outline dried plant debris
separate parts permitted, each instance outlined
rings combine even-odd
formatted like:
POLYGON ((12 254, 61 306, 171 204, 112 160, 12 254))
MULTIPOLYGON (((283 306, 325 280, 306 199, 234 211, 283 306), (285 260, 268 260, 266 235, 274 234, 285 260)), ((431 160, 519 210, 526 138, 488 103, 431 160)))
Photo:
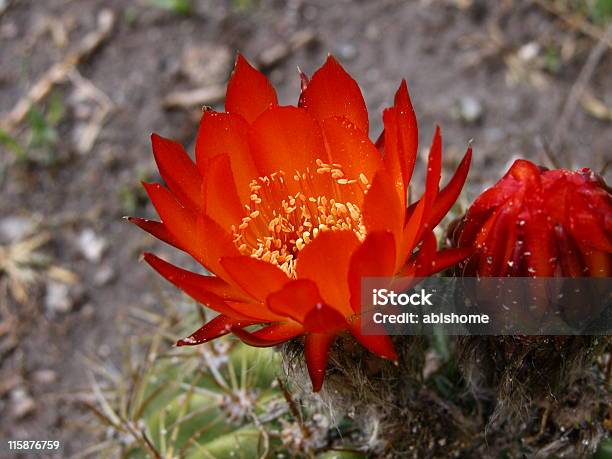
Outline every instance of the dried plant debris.
POLYGON ((291 398, 291 388, 277 378, 280 365, 278 353, 271 349, 264 351, 246 346, 235 340, 227 339, 191 348, 173 348, 171 337, 180 336, 198 316, 187 313, 187 319, 179 323, 178 315, 166 314, 164 318, 134 310, 140 324, 144 316, 157 330, 146 340, 133 338, 128 348, 132 350, 121 370, 111 368, 105 363, 90 361, 92 391, 96 402, 87 404, 107 433, 98 447, 112 456, 197 458, 257 457, 310 457, 326 451, 333 451, 332 457, 359 457, 345 447, 335 450, 341 439, 341 433, 324 414, 291 398))
MULTIPOLYGON (((401 359, 398 367, 376 358, 354 344, 350 338, 344 337, 334 343, 330 357, 329 375, 320 395, 313 396, 305 386, 300 394, 306 399, 314 397, 328 411, 323 411, 335 423, 344 416, 352 419, 357 428, 351 439, 357 445, 377 457, 397 458, 504 457, 591 457, 606 435, 606 419, 610 418, 610 403, 612 396, 606 386, 606 359, 600 356, 601 369, 591 365, 604 350, 610 340, 576 336, 553 353, 558 357, 551 360, 551 341, 547 339, 548 361, 544 366, 545 356, 535 352, 523 352, 524 360, 512 360, 511 368, 504 372, 496 368, 482 352, 484 337, 474 337, 455 343, 434 337, 430 340, 420 337, 395 337, 394 343, 401 359), (497 377, 482 374, 486 368, 496 373, 497 377), (457 366, 456 354, 462 356, 461 367, 457 366)), ((298 340, 283 346, 283 359, 290 381, 307 381, 298 340)))

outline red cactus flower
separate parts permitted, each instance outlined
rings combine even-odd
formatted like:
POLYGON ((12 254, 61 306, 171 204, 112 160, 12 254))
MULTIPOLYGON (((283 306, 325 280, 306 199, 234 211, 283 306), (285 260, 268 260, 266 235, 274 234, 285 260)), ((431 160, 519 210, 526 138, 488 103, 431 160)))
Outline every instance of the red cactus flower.
POLYGON ((462 265, 463 274, 468 276, 499 277, 505 276, 528 277, 551 277, 555 276, 572 277, 608 277, 612 275, 612 195, 604 182, 588 169, 576 171, 543 169, 526 160, 517 160, 503 178, 479 197, 469 209, 454 235, 458 247, 475 246, 475 252, 462 265))
POLYGON ((397 92, 394 106, 384 111, 384 133, 377 148, 368 138, 368 113, 358 85, 331 56, 309 81, 302 74, 303 86, 298 106, 279 106, 275 91, 264 75, 255 69, 240 55, 227 88, 225 112, 206 111, 202 117, 195 149, 195 165, 180 144, 153 134, 152 142, 155 159, 167 187, 150 183, 143 184, 162 222, 131 218, 134 223, 164 241, 188 253, 215 276, 206 276, 182 270, 148 253, 143 258, 164 277, 198 301, 220 314, 177 345, 199 344, 231 332, 251 346, 273 346, 304 334, 305 357, 315 392, 321 388, 330 345, 338 333, 349 332, 366 348, 385 359, 397 360, 389 336, 364 336, 360 331, 360 279, 364 276, 388 276, 398 273, 426 276, 454 264, 469 252, 463 248, 437 252, 433 230, 454 203, 465 181, 471 156, 469 151, 445 189, 439 190, 441 170, 441 136, 437 129, 429 156, 425 190, 421 199, 407 208, 407 190, 414 167, 417 148, 417 124, 404 81, 397 92), (255 331, 246 327, 259 326, 255 331))

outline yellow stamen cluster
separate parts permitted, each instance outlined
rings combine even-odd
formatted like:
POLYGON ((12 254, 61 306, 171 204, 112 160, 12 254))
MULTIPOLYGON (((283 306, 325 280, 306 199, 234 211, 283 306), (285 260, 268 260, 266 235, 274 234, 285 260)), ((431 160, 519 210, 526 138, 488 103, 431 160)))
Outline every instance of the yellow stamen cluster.
POLYGON ((296 278, 296 265, 298 253, 322 231, 352 230, 361 241, 365 238, 366 232, 360 207, 341 198, 349 188, 365 194, 370 186, 367 177, 362 173, 358 179, 345 178, 341 164, 326 164, 317 159, 317 174, 330 176, 334 189, 333 198, 314 194, 313 177, 309 169, 302 173, 296 172, 291 179, 298 184, 296 192, 290 193, 285 178, 285 173, 281 171, 253 180, 250 185, 251 191, 250 204, 245 206, 246 215, 238 226, 232 226, 234 241, 241 254, 251 256, 277 265, 291 277, 296 278))

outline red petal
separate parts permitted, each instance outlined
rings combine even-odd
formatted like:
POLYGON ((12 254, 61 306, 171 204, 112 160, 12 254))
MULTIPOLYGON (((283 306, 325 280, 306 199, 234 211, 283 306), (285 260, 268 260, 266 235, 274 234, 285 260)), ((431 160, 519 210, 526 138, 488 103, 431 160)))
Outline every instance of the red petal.
POLYGON ((241 115, 246 121, 250 123, 254 122, 257 117, 272 105, 277 105, 277 97, 276 92, 266 77, 266 76, 251 66, 249 63, 242 55, 238 54, 234 70, 227 87, 225 106, 227 112, 241 115))
POLYGON ((314 120, 305 110, 294 107, 274 107, 263 114, 251 127, 249 138, 252 157, 260 175, 266 176, 279 171, 283 171, 287 174, 284 180, 290 193, 293 194, 298 191, 302 192, 304 188, 302 184, 295 181, 292 176, 298 171, 302 173, 311 172, 316 190, 315 194, 329 195, 331 188, 331 181, 328 175, 324 177, 316 173, 317 166, 316 159, 327 161, 327 153, 324 146, 321 130, 314 120))
POLYGON ((299 323, 303 324, 305 331, 314 333, 331 332, 336 332, 346 328, 347 324, 345 317, 335 310, 326 305, 319 292, 315 283, 306 279, 298 279, 288 283, 280 290, 270 295, 267 300, 267 304, 271 310, 277 313, 291 318, 299 323))
POLYGON ((175 240, 179 242, 181 246, 193 256, 198 258, 198 237, 196 225, 196 217, 194 213, 181 206, 169 190, 156 183, 142 183, 164 225, 175 240))
MULTIPOLYGON (((371 142, 366 132, 360 130, 343 117, 331 117, 321 123, 330 162, 341 164, 346 179, 360 179, 360 174, 364 174, 371 183, 376 172, 382 164, 381 154, 371 142)), ((360 192, 352 196, 346 196, 347 200, 357 204, 361 203, 363 194, 360 192)), ((357 191, 356 187, 351 189, 357 191)))
POLYGON ((230 164, 230 160, 228 155, 223 154, 213 158, 209 161, 206 176, 202 186, 203 204, 203 210, 205 214, 209 216, 223 227, 228 229, 235 225, 239 224, 245 212, 238 197, 230 164))
POLYGON ((436 126, 436 130, 430 151, 427 165, 426 186, 423 198, 425 214, 421 223, 421 231, 434 230, 429 224, 430 215, 433 213, 433 207, 434 203, 437 198, 439 190, 439 184, 441 177, 441 160, 442 142, 440 128, 436 126))
POLYGON ((221 263, 226 271, 237 285, 254 298, 263 301, 269 294, 282 288, 290 279, 281 269, 270 263, 247 256, 238 256, 222 258, 221 263))
MULTIPOLYGON (((284 329, 279 334, 278 328, 274 330, 266 330, 276 326, 267 327, 252 333, 245 330, 240 327, 233 327, 231 331, 244 343, 254 347, 270 347, 278 345, 293 338, 301 333, 301 328, 294 325, 284 329)), ((275 327, 282 327, 286 325, 279 325, 275 327)))
POLYGON ((448 249, 438 252, 435 257, 435 263, 432 264, 432 270, 423 274, 424 277, 444 270, 458 263, 468 257, 473 252, 473 248, 469 247, 465 248, 448 249))
POLYGON ((267 304, 270 310, 280 315, 288 317, 304 325, 306 315, 318 304, 323 304, 324 300, 321 297, 318 289, 316 285, 313 281, 306 279, 298 279, 286 283, 283 288, 271 294, 267 298, 267 304))
POLYGON ((425 273, 430 272, 435 259, 437 248, 437 241, 433 231, 428 231, 424 236, 423 241, 416 259, 416 277, 424 277, 425 273))
MULTIPOLYGON (((197 295, 198 292, 212 293, 225 300, 232 301, 250 301, 249 297, 218 277, 202 275, 183 269, 171 264, 151 253, 145 253, 142 258, 159 273, 169 281, 182 290, 188 293, 187 289, 197 295)), ((196 296, 189 294, 193 297, 197 300, 196 296)))
POLYGON ((363 218, 366 229, 368 233, 376 231, 390 231, 394 236, 397 245, 401 238, 404 219, 404 210, 398 197, 391 178, 383 168, 375 175, 372 185, 369 189, 365 197, 363 205, 363 218))
POLYGON ((388 232, 373 232, 368 234, 365 240, 355 251, 351 257, 348 277, 350 292, 350 300, 353 311, 358 314, 361 310, 361 283, 363 278, 368 277, 383 277, 392 276, 394 273, 396 258, 395 243, 392 233, 388 232))
POLYGON ((206 281, 206 276, 202 276, 182 269, 174 266, 158 258, 151 254, 145 254, 145 260, 160 274, 170 282, 180 289, 199 303, 203 304, 220 313, 238 319, 246 319, 247 317, 237 312, 228 304, 224 298, 219 295, 219 286, 213 281, 206 281), (217 293, 207 289, 208 286, 217 289, 217 293))
POLYGON ((176 344, 177 346, 194 345, 205 343, 212 340, 230 333, 232 326, 244 326, 251 325, 253 322, 244 321, 240 321, 223 315, 219 315, 208 322, 188 337, 180 340, 176 344))
POLYGON ((572 197, 569 201, 569 210, 570 231, 574 239, 582 244, 586 245, 600 251, 612 253, 612 239, 610 239, 604 230, 604 222, 597 216, 592 208, 586 200, 574 192, 572 197))
POLYGON ((171 234, 163 223, 152 220, 144 219, 136 217, 128 217, 128 221, 129 221, 155 237, 181 250, 185 251, 178 240, 171 234))
POLYGON ((323 298, 327 304, 333 306, 346 317, 353 313, 350 307, 350 294, 348 286, 348 268, 351 255, 359 245, 359 241, 352 231, 328 231, 321 233, 300 252, 297 259, 296 267, 298 278, 310 279, 316 283, 323 298))
POLYGON ((191 209, 196 210, 201 207, 201 201, 200 192, 202 180, 199 172, 196 166, 180 144, 171 140, 162 137, 156 134, 152 134, 151 137, 153 152, 160 174, 168 187, 182 205, 191 209))
POLYGON ((403 208, 406 207, 406 201, 407 197, 406 193, 407 185, 404 180, 406 165, 404 161, 400 156, 400 143, 397 122, 398 115, 394 108, 384 110, 383 117, 384 129, 376 144, 376 148, 383 151, 383 160, 385 168, 393 179, 397 194, 399 198, 403 208))
POLYGON ((208 110, 203 114, 197 136, 195 149, 197 165, 205 182, 209 161, 220 154, 228 154, 237 192, 243 204, 248 204, 251 192, 249 183, 259 175, 251 157, 248 142, 248 124, 241 116, 227 113, 218 113, 208 110))
POLYGON ((399 251, 398 259, 400 260, 410 255, 418 242, 417 236, 418 238, 423 230, 421 224, 425 211, 425 203, 424 199, 421 199, 411 207, 415 210, 409 213, 409 217, 405 224, 399 251))
POLYGON ((418 129, 416 116, 409 97, 406 81, 403 80, 395 96, 395 104, 393 108, 383 113, 383 117, 385 133, 385 155, 390 154, 393 159, 389 158, 391 162, 398 161, 401 169, 404 190, 406 190, 411 179, 415 165, 418 147, 418 129))
POLYGON ((369 129, 368 114, 364 100, 358 85, 332 56, 328 56, 324 65, 315 72, 301 96, 301 105, 307 109, 314 117, 321 121, 329 117, 340 116, 346 117, 352 123, 363 132, 367 134, 369 129))
POLYGON ((464 157, 450 181, 437 197, 433 205, 429 219, 429 224, 430 228, 435 228, 448 212, 456 201, 463 187, 468 174, 472 155, 472 148, 469 147, 464 157))
POLYGON ((198 234, 198 249, 196 258, 211 272, 221 277, 229 282, 229 277, 220 263, 222 257, 236 256, 240 255, 229 233, 228 233, 209 217, 205 215, 199 215, 197 223, 198 234))
POLYGON ((397 362, 398 358, 391 340, 389 336, 383 333, 376 335, 363 334, 361 331, 361 318, 355 320, 351 329, 351 333, 356 339, 362 345, 371 352, 382 358, 397 362))
POLYGON ((525 225, 523 226, 525 251, 523 253, 527 267, 529 277, 553 277, 556 265, 552 261, 554 258, 555 252, 552 246, 552 232, 548 227, 547 217, 540 211, 537 203, 537 207, 531 211, 525 225))
POLYGON ((580 253, 573 240, 568 235, 566 230, 560 225, 556 225, 554 229, 556 237, 557 246, 558 262, 561 268, 561 275, 568 277, 580 277, 584 275, 583 266, 580 253))
POLYGON ((588 268, 590 277, 602 277, 604 278, 609 277, 612 272, 612 256, 611 254, 589 248, 583 248, 582 253, 583 253, 583 257, 588 268))
POLYGON ((313 387, 313 392, 318 392, 322 387, 323 382, 328 361, 328 357, 329 350, 335 338, 335 334, 314 333, 306 336, 305 341, 305 356, 309 374, 313 387))

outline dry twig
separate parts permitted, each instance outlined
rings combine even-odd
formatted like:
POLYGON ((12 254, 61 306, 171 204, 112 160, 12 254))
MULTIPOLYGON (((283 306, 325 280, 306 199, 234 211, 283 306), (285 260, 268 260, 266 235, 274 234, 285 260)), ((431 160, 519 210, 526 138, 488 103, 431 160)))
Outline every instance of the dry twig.
POLYGON ((77 48, 67 54, 63 60, 54 64, 51 68, 47 70, 39 80, 32 86, 27 94, 19 100, 10 112, 0 122, 0 127, 5 130, 10 132, 22 122, 33 105, 39 102, 46 97, 55 85, 63 81, 74 68, 86 57, 95 51, 110 34, 113 28, 115 21, 115 12, 105 9, 98 14, 98 29, 86 35, 79 44, 77 48))
POLYGON ((580 16, 576 14, 573 14, 565 8, 549 0, 534 0, 534 3, 549 13, 558 17, 564 21, 569 27, 577 30, 587 36, 604 43, 607 46, 612 48, 612 36, 603 31, 598 27, 590 23, 580 16))
POLYGON ((591 51, 587 59, 570 91, 565 103, 551 140, 550 147, 552 151, 557 151, 564 139, 568 131, 569 125, 582 96, 598 64, 608 48, 610 40, 612 39, 612 24, 608 26, 605 33, 591 51))

